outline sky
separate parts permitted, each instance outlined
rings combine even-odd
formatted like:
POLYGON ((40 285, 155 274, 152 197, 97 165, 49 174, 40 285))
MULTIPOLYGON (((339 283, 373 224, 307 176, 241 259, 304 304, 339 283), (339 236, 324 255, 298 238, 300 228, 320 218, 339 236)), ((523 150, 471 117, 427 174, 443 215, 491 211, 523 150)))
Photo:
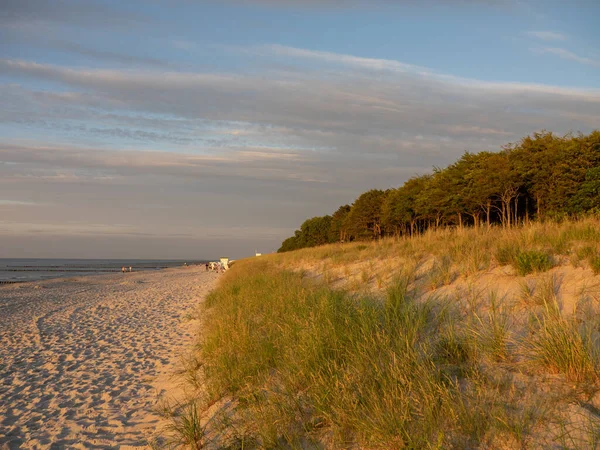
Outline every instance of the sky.
POLYGON ((93 258, 236 258, 274 251, 306 218, 331 213, 367 190, 398 187, 409 178, 449 164, 466 152, 495 151, 536 131, 589 132, 600 127, 600 2, 593 0, 130 0, 0 0, 0 257, 93 258))

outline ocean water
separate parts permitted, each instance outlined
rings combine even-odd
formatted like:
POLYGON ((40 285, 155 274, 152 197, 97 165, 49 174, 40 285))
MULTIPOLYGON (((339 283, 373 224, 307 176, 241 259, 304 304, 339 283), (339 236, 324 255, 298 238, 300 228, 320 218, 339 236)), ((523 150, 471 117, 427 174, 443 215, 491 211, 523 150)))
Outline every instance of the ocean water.
POLYGON ((127 268, 132 267, 133 271, 148 271, 183 266, 185 262, 189 265, 204 264, 206 261, 174 260, 145 260, 103 259, 0 259, 0 282, 13 282, 36 281, 47 279, 87 275, 94 275, 120 272, 123 265, 127 268))

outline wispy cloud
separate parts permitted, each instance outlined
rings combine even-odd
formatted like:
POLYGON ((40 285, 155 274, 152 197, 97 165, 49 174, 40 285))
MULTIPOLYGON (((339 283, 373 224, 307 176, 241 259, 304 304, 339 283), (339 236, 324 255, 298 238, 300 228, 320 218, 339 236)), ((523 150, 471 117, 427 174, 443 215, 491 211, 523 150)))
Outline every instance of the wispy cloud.
POLYGON ((498 8, 513 8, 520 7, 521 2, 518 0, 222 0, 228 3, 246 5, 254 5, 271 7, 288 8, 292 7, 299 8, 318 8, 322 9, 326 8, 337 9, 362 7, 360 8, 370 9, 378 7, 386 7, 390 8, 399 7, 419 7, 442 6, 450 4, 454 6, 465 6, 480 5, 498 8))
POLYGON ((549 31, 529 31, 525 33, 530 36, 541 40, 548 41, 563 41, 567 39, 566 35, 561 33, 549 31))
POLYGON ((274 44, 270 45, 255 47, 253 51, 262 52, 267 52, 277 56, 283 56, 295 58, 302 58, 322 61, 325 63, 341 64, 379 71, 384 70, 389 71, 427 73, 427 69, 425 68, 393 60, 369 58, 329 52, 304 49, 274 44))
POLYGON ((600 60, 594 59, 587 57, 581 56, 575 53, 570 51, 563 48, 553 47, 545 47, 541 48, 534 48, 530 49, 535 53, 542 54, 550 54, 555 55, 563 59, 577 62, 583 64, 598 67, 600 67, 600 60))
POLYGON ((112 51, 100 50, 79 45, 73 42, 54 41, 46 39, 47 45, 53 48, 67 52, 74 53, 87 58, 93 59, 130 66, 138 65, 165 68, 170 65, 165 61, 155 58, 129 54, 112 51))
POLYGON ((10 200, 6 200, 0 199, 0 207, 3 206, 35 206, 39 205, 38 203, 34 202, 26 201, 10 200))
MULTIPOLYGON (((265 71, 259 74, 174 72, 147 70, 126 71, 122 70, 77 69, 17 60, 0 60, 0 73, 60 82, 68 88, 87 91, 85 96, 78 93, 51 96, 12 89, 4 94, 12 109, 5 120, 31 120, 36 111, 51 109, 61 116, 68 114, 72 122, 79 113, 79 104, 112 112, 130 111, 123 121, 132 125, 127 128, 111 126, 84 128, 84 132, 147 140, 164 140, 173 135, 173 144, 184 144, 195 136, 181 128, 199 120, 238 124, 213 137, 218 140, 245 137, 236 133, 243 123, 247 140, 249 135, 273 137, 270 146, 277 146, 277 138, 283 144, 307 148, 357 148, 356 142, 349 147, 343 136, 363 139, 379 137, 403 137, 401 132, 444 137, 448 129, 463 130, 463 138, 482 138, 482 130, 502 129, 517 134, 544 127, 579 128, 599 119, 600 89, 579 89, 537 84, 491 82, 454 77, 396 61, 368 58, 280 46, 262 46, 257 53, 277 58, 284 55, 297 61, 316 60, 341 66, 344 70, 316 74, 311 64, 284 71, 265 71), (131 114, 153 115, 152 130, 134 129, 131 114), (582 121, 568 120, 578 114, 582 121), (381 75, 373 79, 373 70, 381 75)), ((488 138, 498 137, 490 131, 488 138)), ((561 57, 574 56, 560 52, 561 57)), ((198 138, 195 145, 204 145, 198 138)), ((97 115, 96 120, 107 120, 97 115)), ((557 50, 545 50, 556 54, 557 50)))
POLYGON ((0 10, 0 25, 16 28, 33 24, 38 26, 45 23, 49 24, 82 26, 89 27, 130 27, 134 25, 139 25, 148 20, 142 13, 133 13, 123 10, 116 10, 105 5, 91 1, 83 2, 75 0, 64 0, 53 2, 48 2, 44 0, 3 0, 0 10))
MULTIPOLYGON (((397 186, 410 177, 449 163, 465 151, 495 150, 538 129, 589 131, 600 124, 600 90, 537 84, 493 82, 456 77, 398 61, 272 45, 245 49, 256 64, 251 72, 168 72, 151 66, 133 70, 71 67, 20 60, 0 59, 0 74, 20 82, 0 87, 0 126, 9 131, 17 124, 39 132, 27 141, 5 138, 0 146, 0 160, 13 163, 0 165, 0 191, 7 200, 31 199, 52 205, 39 220, 41 230, 44 224, 76 223, 84 210, 89 224, 152 223, 152 230, 106 230, 117 235, 145 238, 141 233, 185 233, 185 227, 219 231, 219 236, 247 234, 248 242, 261 237, 248 230, 276 226, 277 241, 307 217, 328 213, 366 189, 397 186), (44 86, 58 86, 54 92, 34 87, 41 81, 44 86), (285 61, 284 69, 271 63, 285 61)), ((10 220, 20 224, 31 221, 31 208, 12 207, 10 220)))
MULTIPOLYGON (((379 72, 387 72, 417 76, 425 82, 434 84, 438 82, 448 85, 455 85, 489 91, 518 93, 523 91, 576 96, 600 95, 600 90, 581 89, 529 83, 484 81, 480 80, 455 76, 436 72, 428 68, 394 60, 369 58, 337 53, 297 48, 279 45, 264 45, 245 50, 262 56, 268 53, 277 56, 285 56, 295 58, 320 61, 332 65, 340 65, 356 69, 379 72)), ((384 82, 380 78, 377 82, 384 82)))

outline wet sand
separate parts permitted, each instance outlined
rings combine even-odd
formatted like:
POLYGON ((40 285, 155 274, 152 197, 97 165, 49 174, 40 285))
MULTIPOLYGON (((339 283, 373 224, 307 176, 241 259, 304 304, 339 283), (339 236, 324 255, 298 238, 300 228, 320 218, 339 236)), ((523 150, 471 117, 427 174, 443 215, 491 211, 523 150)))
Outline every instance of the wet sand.
POLYGON ((155 409, 159 395, 168 395, 169 386, 156 380, 169 378, 193 342, 195 331, 191 317, 218 278, 216 273, 204 271, 204 266, 158 271, 74 278, 0 286, 0 448, 114 448, 143 447, 162 421, 155 409))

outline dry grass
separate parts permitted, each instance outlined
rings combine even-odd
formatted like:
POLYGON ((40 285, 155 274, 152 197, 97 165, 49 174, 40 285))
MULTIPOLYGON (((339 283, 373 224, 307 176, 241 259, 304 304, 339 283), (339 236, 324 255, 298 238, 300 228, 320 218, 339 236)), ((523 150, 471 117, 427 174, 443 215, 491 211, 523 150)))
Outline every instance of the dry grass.
POLYGON ((429 232, 415 238, 331 245, 238 262, 206 303, 212 318, 207 323, 202 348, 202 369, 212 396, 233 396, 239 400, 235 421, 254 448, 533 448, 564 447, 591 448, 598 442, 600 423, 597 416, 586 414, 585 431, 576 435, 570 430, 583 428, 575 417, 587 408, 600 408, 600 402, 581 405, 578 392, 600 391, 599 294, 594 290, 600 221, 590 219, 580 222, 534 224, 518 229, 470 229, 429 232), (553 389, 544 389, 544 379, 552 379, 553 389), (556 396, 554 390, 568 393, 556 396))

